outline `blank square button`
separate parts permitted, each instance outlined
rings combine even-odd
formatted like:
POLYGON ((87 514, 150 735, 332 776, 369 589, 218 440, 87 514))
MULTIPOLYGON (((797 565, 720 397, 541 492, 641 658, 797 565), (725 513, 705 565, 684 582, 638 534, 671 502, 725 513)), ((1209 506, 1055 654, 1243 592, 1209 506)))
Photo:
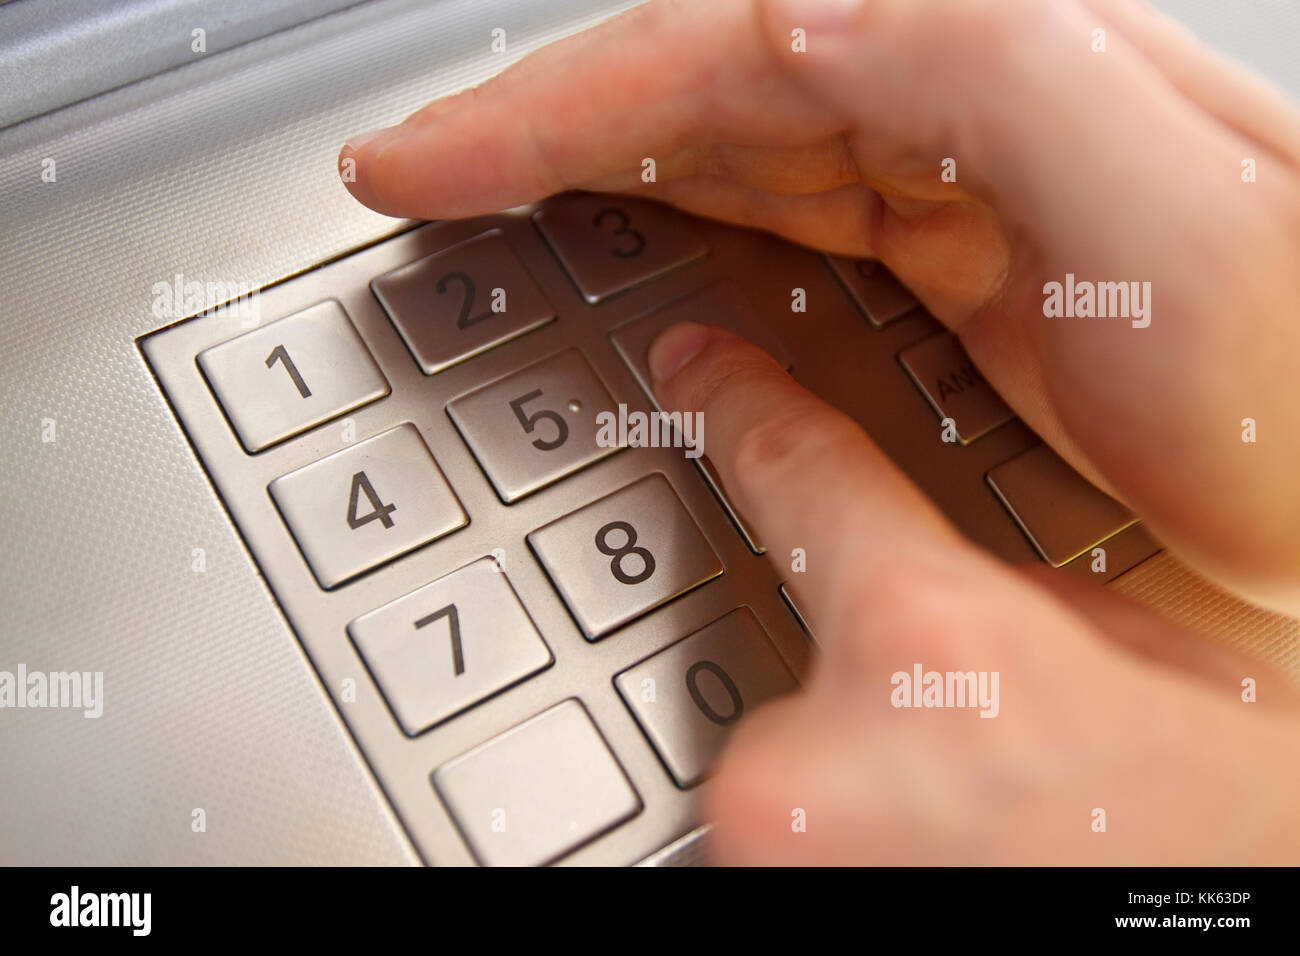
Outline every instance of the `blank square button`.
POLYGON ((443 765, 433 773, 433 782, 477 859, 485 865, 530 866, 550 863, 640 812, 640 799, 582 705, 572 698, 559 704, 443 765))

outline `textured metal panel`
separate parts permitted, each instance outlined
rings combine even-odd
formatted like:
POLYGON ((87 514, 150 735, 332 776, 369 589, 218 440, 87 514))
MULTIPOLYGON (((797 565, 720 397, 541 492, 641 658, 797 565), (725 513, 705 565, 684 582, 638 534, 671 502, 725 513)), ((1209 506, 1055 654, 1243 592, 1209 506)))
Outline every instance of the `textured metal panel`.
POLYGON ((0 5, 0 128, 181 65, 355 4, 355 0, 98 0, 28 0, 0 5), (204 52, 193 51, 193 30, 203 29, 204 52))
POLYGON ((0 448, 0 669, 103 670, 105 711, 97 721, 67 710, 12 710, 0 715, 0 860, 13 863, 400 863, 416 858, 276 608, 135 346, 134 338, 166 323, 151 313, 152 285, 175 275, 260 287, 390 233, 401 224, 362 209, 337 182, 334 157, 346 136, 397 120, 438 94, 480 81, 529 49, 629 4, 574 0, 540 3, 457 1, 368 3, 0 132, 0 448), (489 30, 507 28, 510 54, 488 54, 489 30), (192 809, 207 811, 207 833, 191 833, 192 809), (41 182, 42 158, 55 158, 57 182, 41 182), (45 418, 56 419, 56 442, 40 441, 45 418), (206 572, 190 570, 195 547, 206 550, 206 572))
POLYGON ((1161 552, 1114 581, 1115 589, 1147 605, 1179 623, 1207 634, 1229 647, 1270 665, 1300 682, 1300 621, 1246 603, 1197 575, 1167 552, 1161 552))

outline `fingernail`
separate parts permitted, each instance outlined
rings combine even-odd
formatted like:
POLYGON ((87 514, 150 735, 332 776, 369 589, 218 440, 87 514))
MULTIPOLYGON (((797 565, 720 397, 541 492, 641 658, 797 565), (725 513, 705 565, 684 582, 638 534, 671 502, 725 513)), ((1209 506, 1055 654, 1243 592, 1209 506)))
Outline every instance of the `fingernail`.
POLYGON ((349 138, 346 142, 344 148, 354 151, 358 150, 373 140, 389 132, 394 127, 387 127, 360 134, 349 138))
POLYGON ((698 355, 714 336, 714 331, 711 327, 691 322, 681 322, 673 325, 658 334, 648 349, 647 360, 654 383, 666 382, 698 355))

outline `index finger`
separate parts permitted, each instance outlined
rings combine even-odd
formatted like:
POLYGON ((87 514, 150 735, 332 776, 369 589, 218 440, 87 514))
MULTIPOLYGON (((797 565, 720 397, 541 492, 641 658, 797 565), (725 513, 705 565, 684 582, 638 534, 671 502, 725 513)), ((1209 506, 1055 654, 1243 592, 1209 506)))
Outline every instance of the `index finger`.
POLYGON ((426 106, 398 126, 351 140, 339 158, 355 160, 356 179, 348 188, 365 204, 387 214, 427 218, 457 218, 497 211, 640 167, 645 156, 665 156, 702 143, 724 142, 790 147, 815 141, 837 128, 836 116, 784 72, 772 55, 759 18, 759 5, 747 0, 717 0, 686 9, 676 4, 652 3, 544 48, 481 86, 426 106))

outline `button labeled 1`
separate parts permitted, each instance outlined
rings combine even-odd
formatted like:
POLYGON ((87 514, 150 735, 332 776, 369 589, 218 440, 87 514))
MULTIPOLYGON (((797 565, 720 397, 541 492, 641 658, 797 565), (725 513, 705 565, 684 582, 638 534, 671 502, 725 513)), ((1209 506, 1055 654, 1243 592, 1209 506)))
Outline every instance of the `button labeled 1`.
POLYGON ((578 349, 569 349, 452 401, 446 409, 503 502, 510 504, 619 450, 618 446, 603 447, 597 444, 597 414, 614 410, 613 399, 578 349))
POLYGON ((554 660, 509 583, 492 558, 483 558, 356 619, 347 628, 405 734, 414 736, 495 693, 549 666, 554 660))
POLYGON ((533 219, 585 299, 593 304, 707 255, 708 247, 691 229, 686 220, 662 204, 612 196, 588 194, 562 198, 535 213, 533 219))
POLYGON ((663 475, 656 473, 530 533, 526 538, 588 640, 594 640, 723 573, 720 560, 663 475))
POLYGON ((748 608, 740 608, 616 676, 616 687, 681 789, 689 788, 703 779, 736 723, 763 702, 797 689, 796 681, 775 650, 759 622, 748 608))
POLYGON ((245 449, 253 454, 353 409, 387 395, 390 387, 339 303, 332 299, 200 352, 196 361, 245 449))
POLYGON ((424 373, 428 376, 544 325, 556 318, 554 310, 498 229, 409 264, 371 281, 372 289, 424 373))
POLYGON ((416 428, 409 422, 271 481, 269 491, 322 588, 329 589, 469 523, 467 517, 416 428))

